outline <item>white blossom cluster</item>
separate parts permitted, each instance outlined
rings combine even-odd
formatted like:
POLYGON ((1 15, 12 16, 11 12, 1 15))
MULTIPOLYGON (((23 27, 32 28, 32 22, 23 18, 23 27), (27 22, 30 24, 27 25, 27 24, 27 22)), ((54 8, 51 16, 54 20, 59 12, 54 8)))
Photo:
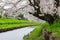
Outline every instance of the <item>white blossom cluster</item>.
MULTIPOLYGON (((20 14, 20 13, 24 14, 24 17, 30 20, 32 19, 33 20, 37 20, 39 19, 35 17, 30 15, 30 14, 27 13, 29 12, 33 12, 34 13, 35 12, 34 8, 29 5, 28 6, 29 2, 28 0, 0 0, 0 12, 4 18, 5 13, 8 17, 13 16, 14 17, 20 14)), ((59 12, 57 13, 60 13, 59 9, 60 11, 60 7, 59 6, 57 10, 55 6, 54 3, 56 2, 53 0, 40 0, 40 7, 41 13, 46 13, 53 14, 57 11, 59 12), (52 11, 55 9, 56 11, 52 11)))

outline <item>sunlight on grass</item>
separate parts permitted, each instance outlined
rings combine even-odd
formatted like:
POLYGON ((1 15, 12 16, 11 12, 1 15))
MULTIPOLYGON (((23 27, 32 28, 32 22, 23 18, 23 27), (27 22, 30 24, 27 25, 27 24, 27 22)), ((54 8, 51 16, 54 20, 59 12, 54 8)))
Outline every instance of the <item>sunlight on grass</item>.
POLYGON ((12 19, 0 18, 0 29, 10 28, 17 27, 23 27, 28 26, 39 25, 41 23, 37 22, 31 22, 27 20, 22 20, 12 19))

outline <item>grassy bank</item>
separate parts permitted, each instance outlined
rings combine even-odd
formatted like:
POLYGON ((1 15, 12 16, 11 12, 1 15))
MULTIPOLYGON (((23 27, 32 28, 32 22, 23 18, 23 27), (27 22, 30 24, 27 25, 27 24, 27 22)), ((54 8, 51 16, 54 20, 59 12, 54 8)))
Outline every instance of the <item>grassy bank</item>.
POLYGON ((49 31, 52 31, 52 35, 56 37, 60 37, 60 19, 58 20, 57 20, 51 25, 50 25, 47 23, 42 24, 32 31, 31 33, 24 37, 24 40, 44 40, 42 36, 42 29, 45 28, 49 31))
POLYGON ((32 26, 39 25, 41 23, 35 22, 31 22, 27 20, 22 20, 12 19, 0 18, 0 31, 3 29, 4 30, 16 28, 20 28, 28 26, 32 26))
POLYGON ((19 20, 15 19, 5 18, 0 18, 0 23, 10 23, 14 22, 12 23, 17 22, 28 22, 30 21, 24 20, 19 20))

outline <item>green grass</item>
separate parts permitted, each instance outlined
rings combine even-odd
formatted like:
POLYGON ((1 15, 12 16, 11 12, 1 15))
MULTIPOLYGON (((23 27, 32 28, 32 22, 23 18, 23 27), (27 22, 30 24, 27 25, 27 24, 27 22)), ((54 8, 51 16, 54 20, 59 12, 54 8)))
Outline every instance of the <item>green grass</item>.
POLYGON ((25 26, 30 26, 30 25, 39 25, 40 23, 37 22, 31 22, 27 20, 7 19, 6 18, 0 18, 0 29, 5 29, 5 28, 13 28, 13 27, 25 27, 25 26), (12 23, 12 24, 8 24, 8 23, 12 23), (4 24, 5 22, 6 24, 4 24), (15 22, 16 22, 16 23, 15 22), (17 22, 18 22, 18 23, 17 22), (17 23, 17 24, 16 24, 17 23))
POLYGON ((53 36, 60 37, 60 19, 58 20, 56 20, 53 25, 51 25, 50 29, 49 27, 50 31, 54 32, 53 33, 53 36))
POLYGON ((47 22, 42 24, 33 30, 31 33, 24 37, 24 40, 44 40, 42 36, 42 29, 45 28, 49 31, 52 31, 53 36, 60 37, 60 19, 58 20, 57 20, 51 25, 50 26, 47 22))
POLYGON ((4 18, 0 18, 0 23, 7 23, 11 22, 9 23, 14 22, 29 22, 27 20, 23 20, 11 19, 7 18, 9 19, 4 18))
POLYGON ((36 29, 34 29, 31 33, 24 37, 24 40, 38 40, 36 39, 42 35, 42 31, 43 27, 41 27, 42 25, 41 23, 40 26, 36 27, 36 29))

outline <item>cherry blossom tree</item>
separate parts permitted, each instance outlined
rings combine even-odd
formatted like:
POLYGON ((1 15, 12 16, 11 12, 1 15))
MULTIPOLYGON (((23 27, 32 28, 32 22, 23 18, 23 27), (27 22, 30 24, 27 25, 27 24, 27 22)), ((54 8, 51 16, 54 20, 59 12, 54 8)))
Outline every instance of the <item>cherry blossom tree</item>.
POLYGON ((30 3, 29 5, 33 7, 35 11, 34 13, 29 12, 29 14, 31 14, 36 17, 38 18, 47 21, 49 24, 52 24, 54 22, 54 20, 58 18, 58 15, 57 15, 57 9, 59 5, 59 0, 53 0, 53 2, 51 3, 50 0, 29 0, 30 3), (41 1, 48 1, 44 3, 43 2, 41 3, 41 1), (43 6, 41 7, 41 5, 43 6), (45 6, 46 5, 46 7, 45 6), (43 4, 42 3, 43 3, 43 4), (44 4, 44 5, 43 4, 44 4), (47 10, 46 10, 47 9, 47 10))

